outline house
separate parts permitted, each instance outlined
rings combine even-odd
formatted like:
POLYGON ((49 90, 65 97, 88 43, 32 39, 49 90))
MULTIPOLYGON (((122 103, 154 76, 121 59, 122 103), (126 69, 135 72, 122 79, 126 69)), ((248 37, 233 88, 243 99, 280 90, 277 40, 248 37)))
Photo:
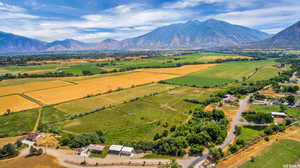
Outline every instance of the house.
POLYGON ((123 150, 121 149, 125 146, 119 145, 111 145, 109 149, 109 150, 111 153, 120 154, 120 152, 123 150))
POLYGON ((123 155, 127 155, 132 156, 134 153, 134 148, 132 147, 123 147, 121 151, 122 156, 123 155))
POLYGON ((300 107, 300 101, 297 101, 294 105, 294 107, 300 107))
POLYGON ((25 141, 36 142, 40 137, 41 139, 41 134, 35 133, 31 133, 27 135, 22 137, 21 138, 16 141, 18 141, 23 142, 21 141, 27 140, 25 141))
POLYGON ((104 150, 105 146, 103 145, 94 144, 90 144, 87 148, 88 152, 95 153, 100 153, 104 150))
POLYGON ((224 102, 229 103, 233 102, 237 100, 238 99, 233 96, 228 94, 224 96, 226 97, 223 99, 224 102))
POLYGON ((285 113, 279 112, 271 112, 272 117, 275 118, 284 118, 289 116, 285 113))
POLYGON ((272 104, 275 105, 280 105, 280 100, 278 99, 273 99, 272 104))
POLYGON ((269 102, 265 100, 263 101, 259 100, 255 100, 252 104, 257 105, 269 105, 270 103, 269 102))

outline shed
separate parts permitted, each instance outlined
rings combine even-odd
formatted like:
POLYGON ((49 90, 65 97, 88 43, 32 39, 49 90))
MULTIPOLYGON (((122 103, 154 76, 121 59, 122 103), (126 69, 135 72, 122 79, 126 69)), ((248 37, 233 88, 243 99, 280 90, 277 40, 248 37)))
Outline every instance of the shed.
POLYGON ((279 112, 271 112, 272 117, 284 117, 282 118, 287 117, 289 116, 285 113, 279 112))
POLYGON ((121 145, 111 145, 109 149, 110 152, 115 153, 120 153, 122 150, 123 146, 121 145))
POLYGON ((88 149, 89 152, 94 153, 100 153, 104 150, 105 146, 103 145, 94 144, 90 144, 87 149, 88 149))

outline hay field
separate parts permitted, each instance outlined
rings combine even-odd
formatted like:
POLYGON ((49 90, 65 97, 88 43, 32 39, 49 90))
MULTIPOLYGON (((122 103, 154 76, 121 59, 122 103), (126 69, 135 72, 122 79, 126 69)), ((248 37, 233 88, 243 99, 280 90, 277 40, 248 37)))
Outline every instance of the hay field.
POLYGON ((21 168, 19 167, 26 168, 64 168, 64 167, 60 165, 55 157, 47 155, 40 155, 42 156, 24 157, 23 157, 11 159, 0 161, 0 168, 21 168))
POLYGON ((9 109, 13 112, 18 111, 35 108, 39 107, 39 105, 24 98, 18 95, 10 95, 12 96, 8 96, 0 97, 0 115, 1 115, 5 114, 7 109, 9 109))
MULTIPOLYGON (((128 88, 134 85, 139 85, 153 82, 157 82, 163 80, 173 78, 181 75, 168 74, 168 70, 171 72, 175 70, 172 68, 168 68, 162 73, 156 73, 140 71, 136 71, 129 73, 125 73, 113 76, 106 76, 106 77, 90 79, 77 81, 78 85, 71 85, 64 87, 54 88, 24 93, 28 96, 33 98, 46 104, 55 104, 75 99, 82 98, 87 96, 101 93, 105 93, 109 91, 117 90, 119 88, 128 88)), ((185 66, 181 68, 182 74, 191 72, 191 69, 197 71, 201 70, 201 66, 194 68, 189 68, 192 66, 185 66), (185 71, 186 68, 190 70, 185 71)), ((201 65, 207 68, 210 66, 205 65, 201 65)))
POLYGON ((194 72, 204 70, 217 65, 218 64, 203 64, 199 65, 191 65, 179 67, 173 68, 150 68, 137 70, 135 71, 149 72, 166 74, 183 75, 194 72))
POLYGON ((61 111, 65 112, 69 114, 75 114, 87 112, 106 106, 113 105, 121 104, 125 101, 127 101, 140 97, 169 90, 174 88, 177 86, 171 85, 159 84, 155 83, 153 84, 145 85, 133 88, 123 90, 93 97, 82 99, 75 100, 57 105, 54 107, 61 111))
POLYGON ((19 85, 12 86, 0 87, 0 96, 8 95, 13 94, 23 93, 32 91, 37 90, 47 89, 49 88, 60 87, 64 86, 71 85, 70 83, 58 80, 53 81, 41 82, 27 83, 19 85))

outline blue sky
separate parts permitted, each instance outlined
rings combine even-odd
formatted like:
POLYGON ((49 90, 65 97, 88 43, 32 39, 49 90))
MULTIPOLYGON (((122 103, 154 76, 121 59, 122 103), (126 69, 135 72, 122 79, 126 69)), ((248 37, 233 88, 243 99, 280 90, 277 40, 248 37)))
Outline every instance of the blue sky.
POLYGON ((61 40, 68 38, 89 42, 99 42, 107 38, 113 38, 119 40, 144 34, 160 26, 176 23, 181 23, 190 20, 205 20, 211 18, 227 21, 233 24, 238 24, 261 30, 270 33, 276 33, 290 25, 300 20, 300 0, 0 0, 0 31, 9 32, 46 41, 61 40))

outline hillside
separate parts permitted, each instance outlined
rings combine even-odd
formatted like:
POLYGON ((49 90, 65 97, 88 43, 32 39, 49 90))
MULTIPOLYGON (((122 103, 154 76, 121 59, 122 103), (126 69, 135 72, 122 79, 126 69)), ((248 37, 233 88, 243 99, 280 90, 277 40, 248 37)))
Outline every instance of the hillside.
POLYGON ((296 23, 287 28, 273 36, 273 37, 262 41, 250 44, 249 46, 253 48, 300 48, 300 21, 296 23))

